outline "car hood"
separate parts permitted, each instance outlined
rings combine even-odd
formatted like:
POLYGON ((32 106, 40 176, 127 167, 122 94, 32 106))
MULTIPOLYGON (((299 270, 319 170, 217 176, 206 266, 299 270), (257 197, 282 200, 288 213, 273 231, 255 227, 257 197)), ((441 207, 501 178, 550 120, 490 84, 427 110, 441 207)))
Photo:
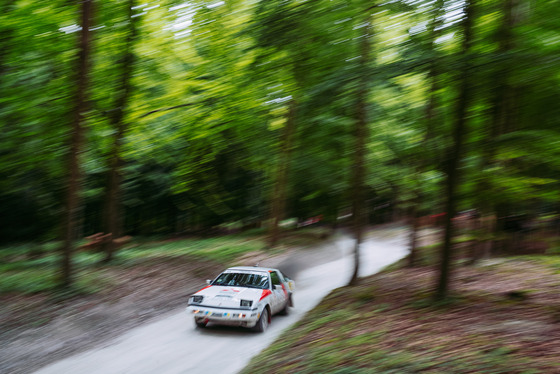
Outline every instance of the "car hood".
POLYGON ((240 308, 240 300, 252 300, 254 308, 263 294, 264 289, 222 286, 209 286, 196 293, 196 295, 202 295, 204 298, 201 305, 208 306, 234 308, 240 308))

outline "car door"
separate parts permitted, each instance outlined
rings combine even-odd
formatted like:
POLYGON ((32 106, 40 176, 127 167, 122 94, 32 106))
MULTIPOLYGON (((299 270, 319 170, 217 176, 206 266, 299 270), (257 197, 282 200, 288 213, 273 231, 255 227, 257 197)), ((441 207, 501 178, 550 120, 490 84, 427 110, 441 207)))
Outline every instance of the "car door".
POLYGON ((294 282, 284 274, 281 272, 279 272, 280 277, 282 282, 286 288, 288 294, 288 298, 289 296, 294 290, 294 282))
POLYGON ((276 313, 283 308, 286 302, 287 298, 287 291, 281 280, 279 274, 275 271, 271 271, 270 273, 272 286, 273 306, 270 307, 273 309, 272 313, 276 313))

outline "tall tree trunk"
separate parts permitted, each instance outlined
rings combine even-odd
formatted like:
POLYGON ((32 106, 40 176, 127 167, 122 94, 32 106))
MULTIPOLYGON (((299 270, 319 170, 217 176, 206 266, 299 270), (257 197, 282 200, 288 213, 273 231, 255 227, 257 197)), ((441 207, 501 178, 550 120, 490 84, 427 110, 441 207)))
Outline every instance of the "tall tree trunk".
POLYGON ((354 269, 348 285, 355 285, 359 279, 360 259, 360 249, 363 239, 363 235, 366 222, 365 180, 366 170, 365 160, 366 150, 366 143, 368 135, 368 116, 367 109, 368 89, 370 77, 368 66, 370 59, 370 52, 371 48, 370 41, 372 30, 370 9, 367 10, 367 15, 363 33, 360 45, 360 74, 356 102, 356 119, 354 133, 354 155, 352 188, 353 204, 353 231, 355 239, 354 256, 354 269))
POLYGON ((453 218, 456 212, 456 192, 459 181, 459 166, 462 154, 464 136, 467 129, 466 125, 468 106, 470 100, 472 88, 470 73, 471 68, 468 60, 473 41, 473 0, 467 0, 465 4, 463 26, 464 33, 461 56, 463 65, 461 70, 459 86, 459 96, 457 100, 457 106, 455 110, 453 136, 453 144, 448 151, 446 172, 447 176, 446 181, 446 208, 444 242, 441 252, 440 271, 435 296, 439 300, 446 298, 448 293, 452 262, 453 218))
MULTIPOLYGON (((431 143, 434 133, 434 127, 437 116, 436 110, 437 106, 437 97, 439 73, 439 61, 435 56, 430 63, 428 74, 428 80, 430 87, 428 94, 428 101, 425 114, 426 132, 423 141, 423 147, 429 154, 435 150, 431 143)), ((408 258, 408 266, 412 267, 416 266, 417 256, 417 242, 420 214, 418 214, 418 208, 421 202, 420 182, 418 182, 413 202, 412 215, 410 225, 412 229, 410 237, 410 252, 408 258)), ((444 4, 444 0, 438 0, 434 6, 435 15, 429 27, 430 39, 430 51, 436 52, 436 41, 439 37, 441 33, 441 27, 443 24, 444 4)), ((421 178, 417 175, 424 171, 428 160, 422 160, 419 170, 416 173, 418 181, 421 178)))
POLYGON ((81 0, 81 30, 78 39, 78 55, 76 71, 77 77, 77 82, 70 139, 70 151, 68 161, 69 174, 67 184, 66 206, 64 224, 64 238, 62 250, 61 279, 62 286, 67 287, 71 286, 73 281, 72 266, 72 257, 78 224, 78 212, 80 208, 80 200, 79 196, 81 188, 82 176, 80 162, 80 155, 82 150, 83 136, 83 124, 87 98, 90 49, 90 28, 93 12, 93 0, 81 0))
POLYGON ((103 262, 110 262, 113 258, 116 247, 115 239, 122 235, 121 201, 121 173, 122 165, 121 152, 125 134, 127 130, 127 125, 124 120, 125 110, 129 100, 131 89, 131 80, 134 62, 134 44, 137 38, 138 32, 138 23, 141 17, 133 17, 133 10, 137 0, 129 0, 127 5, 128 11, 128 30, 124 53, 121 62, 122 70, 118 90, 119 94, 116 100, 115 109, 110 113, 109 120, 111 127, 115 129, 115 133, 109 159, 109 180, 106 197, 106 232, 111 234, 110 238, 104 245, 105 257, 103 262))
MULTIPOLYGON (((517 126, 515 124, 518 113, 518 109, 516 103, 519 93, 519 88, 511 84, 511 78, 513 71, 513 61, 508 60, 501 68, 497 75, 493 108, 491 140, 493 144, 500 135, 515 131, 517 126)), ((515 47, 515 39, 514 30, 521 20, 518 12, 521 4, 521 0, 504 0, 502 11, 503 17, 502 24, 498 32, 499 54, 506 56, 512 53, 515 47)), ((512 207, 510 203, 502 201, 494 204, 494 211, 496 219, 496 224, 494 228, 494 234, 499 235, 503 230, 502 220, 511 213, 512 207)), ((487 153, 488 165, 495 162, 494 157, 497 150, 493 146, 487 153)), ((506 250, 508 240, 498 242, 498 250, 506 250)), ((502 162, 502 166, 508 167, 506 162, 502 162)))
POLYGON ((295 99, 292 99, 289 104, 289 108, 288 115, 281 141, 281 148, 276 173, 276 177, 272 199, 271 216, 272 223, 269 230, 269 234, 268 243, 270 248, 276 247, 279 240, 280 234, 280 221, 284 219, 287 193, 289 166, 293 145, 293 140, 295 132, 296 122, 296 109, 297 103, 295 99))

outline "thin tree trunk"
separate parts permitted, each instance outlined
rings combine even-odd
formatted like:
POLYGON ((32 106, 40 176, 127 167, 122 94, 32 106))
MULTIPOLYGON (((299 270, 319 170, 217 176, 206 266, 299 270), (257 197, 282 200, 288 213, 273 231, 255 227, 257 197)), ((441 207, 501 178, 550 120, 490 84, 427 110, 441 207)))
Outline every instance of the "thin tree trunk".
POLYGON ((78 216, 78 212, 80 208, 80 200, 79 196, 81 188, 82 176, 80 164, 80 154, 82 149, 83 137, 83 124, 87 98, 89 65, 90 47, 90 28, 93 11, 93 0, 81 0, 81 29, 78 40, 78 55, 76 72, 77 76, 77 84, 70 139, 70 150, 68 162, 68 167, 69 173, 67 187, 66 205, 64 223, 64 238, 62 250, 61 277, 61 283, 63 287, 67 287, 71 286, 73 282, 72 263, 72 257, 76 235, 78 216))
POLYGON ((360 78, 357 97, 356 119, 354 133, 354 139, 355 141, 352 189, 353 194, 353 228, 355 240, 354 255, 354 266, 353 273, 348 285, 355 285, 359 279, 360 259, 360 249, 363 239, 364 228, 366 221, 365 180, 366 169, 365 164, 366 146, 366 142, 368 135, 368 118, 367 107, 369 76, 368 66, 370 59, 370 52, 371 48, 370 41, 372 30, 370 13, 371 9, 368 8, 366 22, 361 40, 360 49, 361 54, 360 61, 360 78))
POLYGON ((104 246, 105 255, 104 262, 110 262, 113 258, 116 247, 115 239, 121 236, 122 232, 121 203, 120 201, 121 191, 121 173, 122 165, 121 152, 125 134, 127 130, 127 125, 124 120, 125 110, 129 100, 131 89, 131 80, 134 62, 134 44, 137 38, 138 30, 137 24, 141 17, 133 17, 133 10, 135 6, 136 0, 129 0, 127 5, 128 11, 128 32, 124 54, 122 60, 122 72, 118 89, 119 95, 116 101, 116 109, 112 111, 109 119, 111 127, 116 130, 113 141, 109 162, 110 169, 109 174, 109 182, 107 190, 106 232, 112 234, 104 246))
MULTIPOLYGON (((436 110, 437 106, 437 97, 439 73, 439 61, 435 56, 430 63, 428 74, 428 80, 430 87, 428 95, 428 101, 425 115, 426 133, 423 140, 423 148, 428 156, 435 151, 431 141, 434 135, 434 127, 437 116, 436 110)), ((410 252, 408 258, 408 267, 412 267, 416 266, 417 256, 417 239, 420 215, 418 213, 418 208, 421 203, 420 183, 418 181, 415 193, 416 197, 413 201, 411 224, 412 231, 410 237, 410 252)), ((436 41, 439 37, 441 33, 441 27, 443 24, 444 4, 444 0, 438 0, 434 6, 435 15, 429 27, 430 43, 430 51, 436 52, 436 41)), ((425 170, 428 160, 424 159, 416 173, 416 178, 419 180, 419 174, 425 170)))
POLYGON ((467 0, 464 9, 465 14, 463 23, 464 35, 462 46, 462 66, 459 87, 459 95, 455 115, 455 120, 453 132, 453 146, 449 149, 447 159, 446 200, 446 210, 445 223, 444 244, 441 252, 440 271, 435 296, 439 300, 446 298, 448 293, 452 262, 453 218, 456 212, 456 192, 459 181, 459 167, 463 149, 463 140, 467 127, 466 123, 467 117, 468 105, 470 100, 472 87, 471 86, 470 68, 468 60, 468 55, 471 50, 473 38, 473 0, 467 0))
POLYGON ((296 122, 296 109, 297 103, 295 99, 292 99, 289 104, 288 116, 281 141, 281 147, 278 166, 277 164, 276 177, 272 199, 271 216, 272 223, 269 230, 269 234, 268 243, 270 248, 275 247, 279 241, 280 233, 280 221, 284 219, 286 202, 289 167, 293 145, 293 140, 295 132, 296 122))

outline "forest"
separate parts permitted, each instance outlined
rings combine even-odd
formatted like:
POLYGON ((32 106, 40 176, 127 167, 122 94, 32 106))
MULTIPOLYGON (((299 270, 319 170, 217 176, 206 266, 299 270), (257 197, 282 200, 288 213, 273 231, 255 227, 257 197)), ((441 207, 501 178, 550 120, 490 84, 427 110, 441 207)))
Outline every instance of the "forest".
MULTIPOLYGON (((267 227, 271 247, 278 241, 283 220, 304 222, 311 217, 321 217, 321 224, 335 226, 349 216, 359 245, 363 226, 406 218, 414 230, 431 216, 442 215, 445 229, 442 269, 448 268, 455 219, 459 212, 478 218, 479 239, 499 244, 504 234, 539 226, 558 234, 560 147, 560 65, 559 2, 526 0, 278 0, 170 1, 104 0, 62 1, 2 0, 0 15, 0 155, 0 243, 61 241, 63 282, 71 283, 72 254, 80 239, 98 233, 109 234, 105 261, 112 261, 116 239, 127 236, 208 234, 267 227)), ((447 274, 443 270, 439 290, 445 295, 447 274)))

